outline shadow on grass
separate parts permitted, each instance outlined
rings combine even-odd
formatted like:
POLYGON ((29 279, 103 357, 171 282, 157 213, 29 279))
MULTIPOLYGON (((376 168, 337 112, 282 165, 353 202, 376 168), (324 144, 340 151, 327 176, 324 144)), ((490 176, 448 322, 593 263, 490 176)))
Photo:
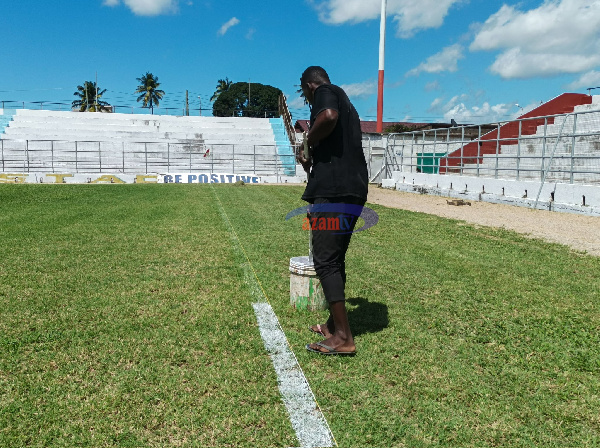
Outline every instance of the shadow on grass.
POLYGON ((355 336, 367 333, 373 333, 381 331, 389 326, 389 322, 388 313, 388 309, 387 305, 377 302, 370 302, 364 298, 359 297, 357 298, 348 298, 346 302, 356 308, 348 309, 348 318, 352 334, 355 336))

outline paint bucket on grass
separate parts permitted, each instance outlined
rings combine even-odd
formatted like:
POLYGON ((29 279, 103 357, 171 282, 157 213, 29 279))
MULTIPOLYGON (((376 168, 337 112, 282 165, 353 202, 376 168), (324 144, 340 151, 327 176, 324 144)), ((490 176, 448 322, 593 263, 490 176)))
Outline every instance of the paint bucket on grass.
POLYGON ((289 264, 290 273, 290 303, 294 308, 311 311, 319 311, 328 309, 328 305, 319 279, 314 268, 314 264, 310 261, 308 256, 292 257, 289 264))

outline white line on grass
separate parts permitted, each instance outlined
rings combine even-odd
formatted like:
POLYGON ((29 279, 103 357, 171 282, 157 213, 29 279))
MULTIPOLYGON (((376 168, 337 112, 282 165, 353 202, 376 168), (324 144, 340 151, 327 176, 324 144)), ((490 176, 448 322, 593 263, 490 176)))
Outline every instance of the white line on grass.
POLYGON ((285 335, 280 328, 278 320, 270 305, 265 302, 253 304, 258 323, 261 336, 264 342, 265 347, 271 358, 278 378, 278 386, 284 403, 289 413, 291 424, 302 447, 333 447, 331 434, 325 418, 316 404, 312 391, 294 355, 291 351, 285 335))
POLYGON ((301 447, 319 447, 326 448, 334 446, 334 438, 329 426, 318 405, 308 382, 289 344, 276 315, 270 305, 244 249, 227 215, 215 190, 212 189, 217 199, 219 211, 229 229, 234 248, 238 255, 247 260, 241 266, 244 272, 244 279, 251 293, 259 302, 253 304, 260 332, 266 350, 270 356, 277 376, 279 389, 290 418, 291 423, 301 447))

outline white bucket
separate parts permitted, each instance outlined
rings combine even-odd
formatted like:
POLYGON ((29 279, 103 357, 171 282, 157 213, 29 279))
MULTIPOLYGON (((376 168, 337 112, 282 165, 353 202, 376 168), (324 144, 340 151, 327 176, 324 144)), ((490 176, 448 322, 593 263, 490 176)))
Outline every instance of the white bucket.
POLYGON ((290 303, 294 308, 311 311, 318 311, 325 310, 329 308, 319 279, 314 268, 314 264, 310 261, 308 256, 303 256, 299 257, 294 257, 290 259, 290 303))

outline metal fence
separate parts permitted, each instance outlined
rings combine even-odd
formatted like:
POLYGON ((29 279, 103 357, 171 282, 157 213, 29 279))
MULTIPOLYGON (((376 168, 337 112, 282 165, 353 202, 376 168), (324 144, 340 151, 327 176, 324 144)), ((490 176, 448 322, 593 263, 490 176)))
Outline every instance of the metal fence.
POLYGON ((24 140, 2 140, 0 142, 0 167, 2 172, 77 173, 145 173, 202 172, 220 173, 294 176, 296 171, 295 157, 285 153, 288 148, 275 145, 222 144, 174 143, 160 142, 98 141, 24 140))
POLYGON ((450 174, 520 180, 535 180, 574 183, 600 183, 600 110, 591 110, 573 113, 530 118, 486 125, 466 126, 409 132, 389 135, 385 152, 383 171, 385 177, 390 178, 393 171, 416 172, 439 174, 450 174))
POLYGON ((382 179, 382 172, 384 167, 386 139, 384 135, 368 134, 363 134, 362 143, 363 151, 367 165, 369 180, 370 182, 379 183, 382 179))
MULTIPOLYGON (((111 104, 103 107, 104 112, 109 112, 125 114, 144 114, 178 116, 213 116, 213 107, 206 108, 191 106, 187 107, 183 106, 179 106, 171 107, 162 105, 160 106, 154 106, 152 110, 139 104, 111 104)), ((58 111, 73 111, 74 109, 71 102, 35 101, 22 101, 0 100, 0 109, 6 109, 11 110, 24 109, 58 111)), ((231 109, 231 113, 226 116, 241 117, 257 117, 262 118, 277 117, 279 112, 278 110, 249 111, 242 109, 231 109)))

